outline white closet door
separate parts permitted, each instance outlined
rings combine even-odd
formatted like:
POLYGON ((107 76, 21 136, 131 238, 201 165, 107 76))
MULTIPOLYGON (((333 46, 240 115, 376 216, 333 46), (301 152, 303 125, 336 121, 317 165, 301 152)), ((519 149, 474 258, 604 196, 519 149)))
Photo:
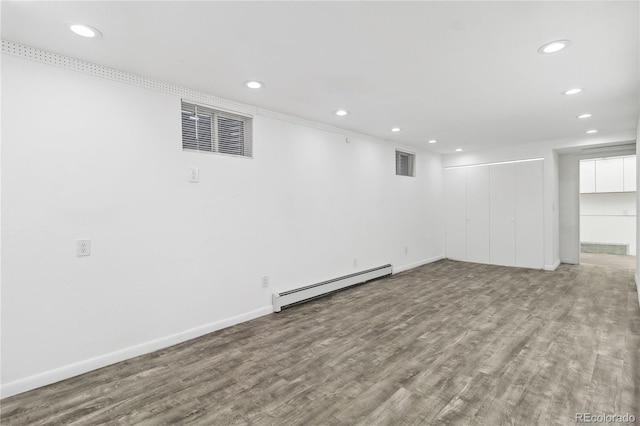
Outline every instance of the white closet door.
POLYGON ((516 266, 522 267, 542 269, 544 265, 544 247, 543 243, 544 223, 543 209, 544 197, 544 161, 529 161, 515 164, 516 174, 515 201, 516 211, 515 215, 516 221, 516 247, 515 251, 516 257, 515 262, 516 266))
POLYGON ((490 257, 491 263, 511 266, 515 265, 515 164, 499 164, 490 166, 490 257))
POLYGON ((489 193, 490 187, 490 171, 489 166, 479 166, 477 167, 471 167, 466 169, 467 193, 467 259, 474 262, 489 263, 490 259, 490 197, 489 193))
POLYGON ((467 255, 466 250, 466 168, 455 168, 451 169, 445 169, 445 206, 446 220, 445 224, 446 244, 446 257, 453 259, 465 260, 467 255))

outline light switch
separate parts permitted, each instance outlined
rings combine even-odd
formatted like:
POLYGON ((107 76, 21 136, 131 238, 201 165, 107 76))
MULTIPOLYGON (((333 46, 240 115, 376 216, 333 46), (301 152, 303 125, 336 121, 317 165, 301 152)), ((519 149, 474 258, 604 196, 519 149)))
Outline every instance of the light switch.
POLYGON ((91 252, 91 240, 85 239, 81 239, 83 240, 77 240, 77 255, 78 257, 85 256, 90 256, 91 252))
POLYGON ((189 182, 192 183, 198 183, 199 181, 199 169, 196 167, 190 167, 189 170, 189 182))

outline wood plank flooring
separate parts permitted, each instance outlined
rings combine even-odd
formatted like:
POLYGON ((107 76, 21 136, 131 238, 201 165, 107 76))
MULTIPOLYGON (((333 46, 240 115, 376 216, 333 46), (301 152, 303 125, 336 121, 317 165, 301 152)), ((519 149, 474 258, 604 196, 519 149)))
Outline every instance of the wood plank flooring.
POLYGON ((603 253, 580 253, 580 264, 598 265, 605 266, 609 266, 621 268, 634 269, 636 268, 636 256, 624 255, 615 255, 603 253))
POLYGON ((587 265, 562 265, 555 273, 443 260, 251 321, 185 343, 1 401, 1 425, 97 425, 101 424, 262 425, 575 425, 575 413, 630 414, 640 418, 640 309, 631 270, 587 265))

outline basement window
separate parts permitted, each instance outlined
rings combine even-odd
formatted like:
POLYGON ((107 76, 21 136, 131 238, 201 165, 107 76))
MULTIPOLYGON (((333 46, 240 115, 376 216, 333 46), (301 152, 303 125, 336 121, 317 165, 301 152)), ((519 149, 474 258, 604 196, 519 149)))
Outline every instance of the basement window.
POLYGON ((414 172, 415 154, 405 152, 396 150, 396 175, 404 176, 408 176, 412 177, 415 176, 414 172))
POLYGON ((191 151, 221 153, 235 156, 252 157, 252 119, 247 117, 184 101, 181 104, 182 140, 183 150, 191 151))

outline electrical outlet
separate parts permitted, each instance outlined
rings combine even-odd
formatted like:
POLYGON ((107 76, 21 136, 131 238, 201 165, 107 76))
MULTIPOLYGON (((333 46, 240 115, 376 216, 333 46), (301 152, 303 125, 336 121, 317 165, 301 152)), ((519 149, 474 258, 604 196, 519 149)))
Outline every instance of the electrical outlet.
POLYGON ((406 245, 404 248, 404 253, 407 254, 408 254, 408 248, 406 245))
POLYGON ((199 169, 196 167, 190 167, 189 170, 189 182, 192 183, 198 183, 199 181, 199 169))
POLYGON ((269 286, 269 277, 267 276, 263 276, 262 279, 262 288, 268 288, 269 286))
POLYGON ((78 257, 85 256, 90 256, 91 252, 91 241, 87 239, 80 239, 82 240, 77 240, 77 255, 78 257))
POLYGON ((358 262, 357 258, 354 258, 353 261, 353 266, 356 267, 358 266, 358 262))

